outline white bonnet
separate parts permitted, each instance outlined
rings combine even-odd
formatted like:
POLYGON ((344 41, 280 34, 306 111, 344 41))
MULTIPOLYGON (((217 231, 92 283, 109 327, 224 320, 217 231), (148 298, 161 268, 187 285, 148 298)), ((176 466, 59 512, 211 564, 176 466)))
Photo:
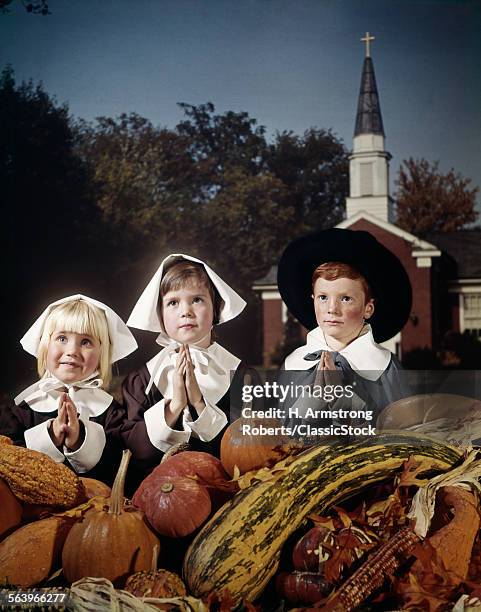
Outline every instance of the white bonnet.
POLYGON ((183 254, 169 254, 162 262, 135 305, 126 325, 148 331, 164 333, 158 310, 158 305, 161 282, 165 271, 169 268, 168 262, 173 263, 177 260, 186 260, 201 264, 224 302, 219 317, 219 323, 224 323, 238 316, 246 306, 246 302, 206 264, 197 258, 183 254))
POLYGON ((137 342, 125 323, 111 308, 96 300, 80 294, 76 294, 61 299, 50 304, 25 334, 20 341, 23 348, 32 355, 37 356, 40 341, 44 328, 45 322, 53 307, 65 303, 78 300, 82 300, 91 304, 104 311, 106 316, 111 344, 111 362, 113 363, 133 352, 137 347, 137 342))

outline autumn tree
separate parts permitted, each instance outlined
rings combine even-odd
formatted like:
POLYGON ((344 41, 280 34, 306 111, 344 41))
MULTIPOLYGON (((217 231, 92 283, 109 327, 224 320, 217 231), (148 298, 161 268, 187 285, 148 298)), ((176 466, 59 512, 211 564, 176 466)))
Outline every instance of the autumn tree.
POLYGON ((395 195, 397 214, 397 223, 400 227, 421 237, 430 232, 446 232, 460 229, 476 220, 478 215, 475 209, 476 197, 479 189, 471 186, 471 179, 464 177, 452 169, 446 174, 442 174, 439 170, 439 162, 429 163, 426 159, 415 160, 411 158, 401 165, 396 183, 397 191, 395 195))
POLYGON ((248 287, 254 279, 265 273, 279 250, 285 228, 292 219, 292 212, 285 202, 285 186, 264 165, 266 145, 262 131, 246 113, 230 112, 216 116, 213 105, 184 106, 185 118, 174 130, 154 127, 149 121, 134 114, 124 115, 117 119, 99 118, 95 126, 81 125, 80 151, 83 159, 91 164, 99 194, 98 205, 104 221, 110 225, 115 243, 115 251, 120 269, 149 267, 149 260, 157 260, 166 252, 185 250, 203 255, 239 287, 248 287))

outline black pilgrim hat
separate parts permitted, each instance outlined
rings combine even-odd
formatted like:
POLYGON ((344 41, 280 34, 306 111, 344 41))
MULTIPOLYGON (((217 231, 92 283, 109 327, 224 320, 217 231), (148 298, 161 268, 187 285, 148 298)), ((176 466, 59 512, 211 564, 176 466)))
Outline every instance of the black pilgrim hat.
POLYGON ((332 228, 303 236, 296 239, 289 244, 281 256, 278 267, 278 287, 281 296, 290 311, 302 325, 309 329, 317 327, 312 297, 312 276, 316 267, 327 262, 340 262, 349 264, 363 275, 371 287, 375 301, 375 311, 369 322, 372 328, 374 338, 378 343, 387 340, 400 331, 408 319, 412 302, 412 291, 409 278, 403 266, 397 257, 368 232, 336 228, 332 228))

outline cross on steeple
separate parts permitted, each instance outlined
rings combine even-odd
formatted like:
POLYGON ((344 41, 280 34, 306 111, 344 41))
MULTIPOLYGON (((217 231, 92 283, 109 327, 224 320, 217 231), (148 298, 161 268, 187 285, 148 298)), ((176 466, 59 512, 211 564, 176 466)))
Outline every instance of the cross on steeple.
POLYGON ((366 44, 366 57, 370 57, 370 42, 376 39, 373 35, 372 37, 369 32, 366 32, 365 37, 361 38, 360 40, 366 44))

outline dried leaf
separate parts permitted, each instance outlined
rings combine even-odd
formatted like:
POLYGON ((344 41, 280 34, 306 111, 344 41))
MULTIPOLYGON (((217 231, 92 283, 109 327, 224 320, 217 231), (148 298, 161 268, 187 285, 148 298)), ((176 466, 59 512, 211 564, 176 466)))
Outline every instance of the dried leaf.
POLYGON ((196 481, 200 484, 204 486, 208 489, 222 491, 226 493, 230 493, 234 494, 239 491, 239 486, 237 480, 229 480, 223 479, 219 476, 214 477, 211 479, 204 478, 199 475, 195 474, 196 475, 187 475, 186 477, 196 481))
POLYGON ((325 517, 315 514, 311 514, 306 517, 313 522, 315 526, 321 526, 326 528, 334 532, 337 528, 334 523, 334 519, 331 516, 325 517))
POLYGON ((64 512, 54 514, 54 516, 64 517, 68 517, 79 520, 89 509, 94 508, 99 510, 105 507, 108 503, 108 498, 97 496, 92 498, 85 503, 64 512))
POLYGON ((418 487, 423 486, 430 480, 426 478, 418 478, 419 474, 424 473, 432 469, 432 464, 430 460, 417 460, 411 455, 408 460, 404 462, 402 471, 398 478, 397 483, 397 487, 405 487, 414 486, 418 487))
POLYGON ((339 533, 334 535, 334 545, 327 542, 322 547, 330 552, 330 556, 325 562, 323 566, 323 574, 327 581, 334 584, 339 584, 346 576, 346 570, 350 568, 353 563, 358 560, 369 550, 376 546, 376 542, 366 543, 361 541, 356 532, 349 528, 344 530, 339 533))

